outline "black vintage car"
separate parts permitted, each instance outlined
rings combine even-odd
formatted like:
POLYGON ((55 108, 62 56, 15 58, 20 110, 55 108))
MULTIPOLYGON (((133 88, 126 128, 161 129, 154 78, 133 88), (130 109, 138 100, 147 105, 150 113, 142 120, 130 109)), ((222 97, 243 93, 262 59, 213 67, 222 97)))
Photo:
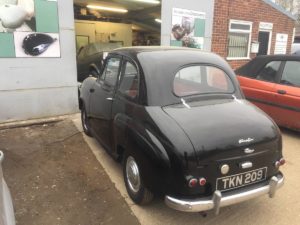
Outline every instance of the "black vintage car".
POLYGON ((165 196, 165 203, 173 209, 189 212, 198 212, 213 209, 218 213, 220 207, 238 203, 265 194, 273 197, 276 190, 283 185, 284 178, 279 168, 285 162, 282 156, 282 143, 280 131, 274 122, 260 110, 245 100, 233 71, 225 61, 215 54, 183 48, 162 48, 158 47, 144 48, 122 48, 109 53, 100 76, 96 78, 89 77, 83 82, 80 100, 80 106, 84 131, 87 135, 94 136, 115 159, 123 161, 124 180, 129 195, 136 204, 144 204, 150 202, 155 194, 165 196))

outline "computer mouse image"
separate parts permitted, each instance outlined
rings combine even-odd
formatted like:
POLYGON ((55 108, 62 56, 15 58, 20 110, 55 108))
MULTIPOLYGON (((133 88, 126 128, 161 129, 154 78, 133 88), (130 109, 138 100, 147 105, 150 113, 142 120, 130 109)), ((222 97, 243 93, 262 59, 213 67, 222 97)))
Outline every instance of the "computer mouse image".
POLYGON ((40 55, 41 54, 47 50, 50 45, 54 43, 57 39, 56 38, 52 38, 50 35, 41 33, 34 33, 28 35, 24 38, 22 48, 23 46, 24 51, 27 55, 36 56, 40 55))

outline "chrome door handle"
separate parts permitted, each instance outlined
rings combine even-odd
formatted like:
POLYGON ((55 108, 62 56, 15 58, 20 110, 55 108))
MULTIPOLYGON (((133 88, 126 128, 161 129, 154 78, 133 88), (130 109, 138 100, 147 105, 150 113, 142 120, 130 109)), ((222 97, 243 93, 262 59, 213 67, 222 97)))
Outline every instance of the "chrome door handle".
POLYGON ((115 100, 114 99, 110 97, 109 97, 107 98, 106 99, 106 100, 111 101, 115 100))

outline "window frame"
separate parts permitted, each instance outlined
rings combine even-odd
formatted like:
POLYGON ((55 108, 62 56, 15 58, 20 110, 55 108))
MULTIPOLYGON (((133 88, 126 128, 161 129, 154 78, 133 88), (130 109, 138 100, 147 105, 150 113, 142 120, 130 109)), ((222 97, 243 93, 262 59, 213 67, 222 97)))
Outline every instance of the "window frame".
POLYGON ((238 90, 236 86, 236 84, 231 77, 224 69, 219 66, 214 64, 200 63, 190 63, 192 64, 187 64, 176 69, 176 71, 173 75, 172 83, 171 84, 172 94, 176 97, 181 99, 186 98, 200 96, 208 96, 206 95, 215 96, 226 96, 230 95, 230 96, 234 95, 237 91, 238 90), (176 76, 180 70, 184 69, 188 67, 192 67, 193 66, 198 66, 213 67, 221 70, 228 78, 232 84, 233 90, 233 92, 231 93, 200 93, 191 95, 181 96, 177 95, 175 92, 174 87, 174 83, 176 76))
POLYGON ((131 102, 137 103, 139 102, 140 94, 140 84, 141 80, 140 75, 140 71, 138 66, 136 62, 133 60, 127 57, 123 56, 122 62, 122 66, 119 77, 118 82, 117 89, 116 91, 118 95, 123 97, 127 100, 131 102), (138 86, 137 95, 133 98, 126 94, 120 91, 120 86, 123 80, 125 73, 126 68, 126 64, 127 62, 131 63, 135 68, 137 72, 138 82, 138 86))
POLYGON ((227 55, 226 59, 229 60, 246 60, 250 59, 251 49, 252 32, 253 28, 253 22, 249 21, 237 20, 231 19, 229 22, 228 34, 227 41, 227 55), (229 52, 229 37, 230 33, 234 33, 249 34, 249 40, 247 52, 247 56, 245 57, 230 57, 228 56, 229 52), (233 24, 246 25, 250 25, 250 30, 244 30, 231 28, 232 23, 233 24))
POLYGON ((104 86, 110 89, 116 89, 118 86, 119 81, 120 77, 120 75, 122 68, 123 60, 121 56, 117 55, 110 55, 105 59, 104 66, 97 80, 102 86, 103 88, 104 86), (120 61, 120 63, 117 76, 116 83, 113 85, 112 85, 105 81, 106 76, 105 72, 108 65, 108 61, 113 58, 121 60, 120 61))

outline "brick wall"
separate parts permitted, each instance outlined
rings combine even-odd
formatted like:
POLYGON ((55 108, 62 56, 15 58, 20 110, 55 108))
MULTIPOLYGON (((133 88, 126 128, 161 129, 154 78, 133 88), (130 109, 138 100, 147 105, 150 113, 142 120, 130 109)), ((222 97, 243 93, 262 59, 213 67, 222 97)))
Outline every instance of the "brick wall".
MULTIPOLYGON (((272 38, 270 54, 274 54, 274 51, 276 39, 276 33, 285 33, 289 35, 287 53, 290 53, 291 49, 293 30, 295 26, 295 21, 266 3, 261 0, 215 0, 215 6, 213 27, 212 44, 212 51, 220 55, 225 58, 227 57, 227 52, 229 21, 231 19, 237 20, 241 20, 253 22, 251 42, 258 41, 259 23, 262 22, 273 23, 272 38)), ((243 65, 250 60, 229 60, 229 64, 235 69, 243 65)), ((251 58, 255 58, 256 54, 251 54, 251 58)))

